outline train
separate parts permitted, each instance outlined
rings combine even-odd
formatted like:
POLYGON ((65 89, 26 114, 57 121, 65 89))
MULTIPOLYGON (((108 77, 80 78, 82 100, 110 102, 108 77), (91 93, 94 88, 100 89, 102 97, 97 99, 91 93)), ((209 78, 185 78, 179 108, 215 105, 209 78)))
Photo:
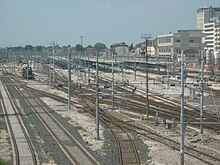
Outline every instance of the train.
POLYGON ((31 67, 26 67, 28 66, 22 68, 22 77, 28 79, 33 79, 34 77, 33 71, 31 67))

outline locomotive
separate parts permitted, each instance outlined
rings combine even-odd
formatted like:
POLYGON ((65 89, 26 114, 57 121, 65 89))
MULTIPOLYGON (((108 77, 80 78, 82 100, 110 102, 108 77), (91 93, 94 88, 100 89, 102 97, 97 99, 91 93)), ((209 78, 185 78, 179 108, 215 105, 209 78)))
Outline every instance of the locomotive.
POLYGON ((23 68, 22 69, 22 77, 26 78, 27 79, 33 79, 34 77, 33 72, 31 67, 25 67, 23 68))

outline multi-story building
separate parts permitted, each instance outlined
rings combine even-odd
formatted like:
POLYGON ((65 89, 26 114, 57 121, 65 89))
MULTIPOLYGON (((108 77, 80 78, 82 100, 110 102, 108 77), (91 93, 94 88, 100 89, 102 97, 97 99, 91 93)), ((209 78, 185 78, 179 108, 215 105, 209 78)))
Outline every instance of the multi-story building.
POLYGON ((220 24, 218 20, 213 21, 215 22, 204 24, 203 32, 205 35, 204 39, 206 53, 207 59, 208 62, 211 63, 218 61, 219 61, 220 57, 220 24))
POLYGON ((129 50, 128 45, 124 42, 120 43, 115 43, 112 45, 111 46, 111 50, 118 55, 128 55, 129 50))
POLYGON ((191 52, 198 52, 201 50, 202 44, 202 30, 180 30, 176 33, 173 33, 165 34, 157 36, 157 45, 156 43, 157 54, 156 56, 160 58, 171 59, 175 58, 180 52, 182 50, 194 50, 191 52))
MULTIPOLYGON (((152 39, 154 40, 148 40, 147 45, 147 53, 148 57, 154 58, 156 55, 156 39, 152 39)), ((140 43, 139 47, 136 49, 136 53, 141 54, 145 54, 146 50, 146 42, 142 42, 144 43, 140 43)))
POLYGON ((220 23, 215 25, 214 38, 214 55, 217 57, 215 58, 220 57, 220 23))
POLYGON ((220 7, 214 7, 210 6, 210 7, 199 8, 197 11, 197 29, 199 30, 203 30, 204 24, 210 23, 213 22, 213 18, 216 19, 214 18, 219 17, 220 19, 220 7))

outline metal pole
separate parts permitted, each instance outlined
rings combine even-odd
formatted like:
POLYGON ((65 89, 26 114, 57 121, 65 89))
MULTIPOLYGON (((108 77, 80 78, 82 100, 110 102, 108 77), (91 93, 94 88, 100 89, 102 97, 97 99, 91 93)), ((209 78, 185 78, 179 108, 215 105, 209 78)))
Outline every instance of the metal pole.
POLYGON ((201 51, 201 91, 200 106, 201 106, 200 109, 200 133, 203 134, 203 112, 204 98, 204 91, 203 93, 204 85, 204 51, 201 51))
POLYGON ((112 53, 112 111, 114 108, 114 53, 112 53))
POLYGON ((137 70, 136 61, 136 53, 135 56, 135 81, 136 79, 136 74, 137 70))
POLYGON ((29 66, 29 48, 27 48, 27 81, 29 76, 28 70, 29 66))
POLYGON ((85 54, 84 55, 84 78, 86 81, 86 71, 87 73, 86 68, 86 64, 87 62, 85 54))
POLYGON ((99 79, 98 72, 99 74, 98 68, 99 70, 98 65, 98 51, 96 55, 97 56, 96 63, 96 131, 97 135, 96 139, 99 140, 99 79))
POLYGON ((51 59, 50 57, 50 61, 49 74, 49 85, 51 88, 51 59))
POLYGON ((88 80, 90 80, 90 54, 88 52, 88 80))
POLYGON ((69 49, 68 50, 68 110, 70 111, 71 108, 70 103, 71 103, 70 99, 71 95, 70 97, 71 93, 71 70, 70 63, 71 57, 69 49))
POLYGON ((55 85, 55 66, 54 59, 55 55, 54 57, 55 51, 55 46, 53 42, 53 88, 55 85))
POLYGON ((146 37, 146 53, 145 51, 146 55, 145 53, 146 59, 146 115, 149 116, 149 105, 148 90, 148 59, 147 48, 148 40, 146 37))
POLYGON ((146 46, 144 47, 146 47, 145 50, 146 64, 145 68, 146 70, 146 115, 149 116, 149 105, 148 90, 149 92, 148 87, 148 55, 147 51, 148 39, 152 37, 151 36, 150 34, 141 34, 141 37, 146 40, 145 41, 146 46))
POLYGON ((169 89, 169 63, 167 58, 167 89, 169 89))
POLYGON ((185 132, 184 117, 184 58, 183 49, 181 52, 181 108, 180 123, 180 138, 181 136, 180 143, 180 158, 181 156, 180 160, 181 158, 180 163, 182 165, 184 165, 184 138, 185 132))
POLYGON ((81 72, 82 66, 81 59, 82 55, 82 51, 80 51, 79 58, 80 59, 79 62, 79 69, 80 79, 84 78, 83 77, 81 72))

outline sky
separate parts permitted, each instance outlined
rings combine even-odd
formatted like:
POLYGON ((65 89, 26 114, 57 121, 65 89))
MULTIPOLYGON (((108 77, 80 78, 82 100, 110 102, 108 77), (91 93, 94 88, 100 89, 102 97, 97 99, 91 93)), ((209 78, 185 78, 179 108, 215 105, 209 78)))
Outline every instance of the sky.
POLYGON ((216 7, 220 7, 220 0, 0 0, 0 47, 19 46, 24 46, 29 44, 34 46, 39 45, 49 46, 54 42, 61 46, 69 45, 74 46, 81 43, 81 35, 83 46, 93 45, 98 42, 104 43, 108 48, 112 43, 126 42, 129 46, 131 43, 136 44, 142 42, 141 34, 151 34, 153 38, 160 34, 166 34, 170 32, 176 32, 182 29, 196 29, 196 12, 198 8, 211 6, 216 7))

